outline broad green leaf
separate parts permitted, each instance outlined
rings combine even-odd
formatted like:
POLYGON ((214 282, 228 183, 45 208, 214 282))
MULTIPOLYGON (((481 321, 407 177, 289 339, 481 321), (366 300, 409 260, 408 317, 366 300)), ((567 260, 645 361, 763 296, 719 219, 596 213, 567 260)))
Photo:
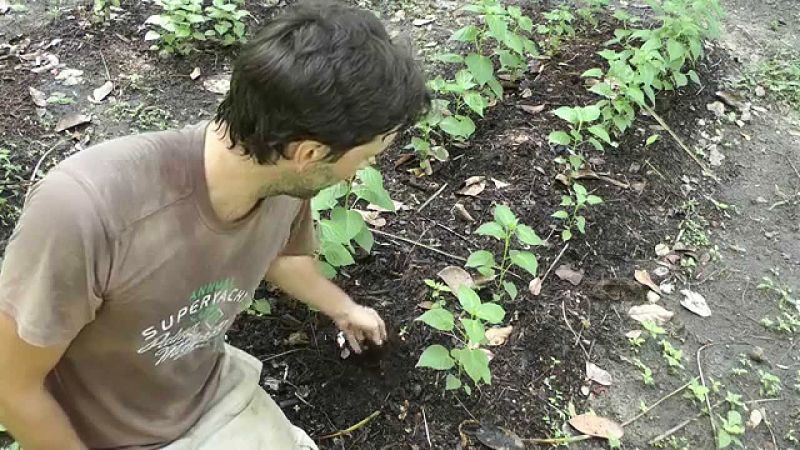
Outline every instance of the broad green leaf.
POLYGON ((693 70, 689 70, 687 73, 690 79, 696 84, 701 84, 701 81, 697 73, 693 70))
POLYGON ((535 246, 541 246, 546 244, 537 234, 532 228, 523 224, 517 226, 515 231, 518 239, 524 244, 535 246))
POLYGON ((203 33, 199 32, 194 32, 192 35, 193 39, 200 41, 206 41, 207 39, 205 35, 203 33))
POLYGON ((562 195, 562 199, 560 205, 561 206, 571 206, 575 205, 575 202, 571 196, 567 195, 562 195))
POLYGON ((455 115, 453 116, 449 116, 443 119, 438 125, 442 130, 451 135, 458 137, 467 138, 473 134, 475 130, 475 123, 468 117, 460 115, 455 115))
POLYGON ((465 60, 467 66, 469 70, 473 75, 476 82, 481 85, 487 84, 492 80, 496 80, 494 74, 494 68, 490 59, 486 56, 475 54, 474 53, 467 56, 465 60))
POLYGON ((503 287, 505 291, 509 296, 509 297, 512 301, 516 299, 518 295, 518 290, 515 284, 511 282, 507 281, 503 281, 503 287))
POLYGON ((506 236, 505 231, 501 225, 497 223, 493 222, 489 222, 480 226, 474 233, 485 236, 491 236, 496 238, 500 240, 504 240, 506 236))
POLYGON ((506 50, 502 50, 497 52, 499 56, 500 61, 502 68, 511 68, 511 70, 518 68, 523 67, 525 63, 520 57, 506 50))
POLYGON ((576 195, 578 205, 579 204, 583 204, 585 201, 588 194, 586 188, 582 185, 578 183, 574 183, 572 187, 576 195))
POLYGON ((432 59, 443 62, 448 63, 463 63, 464 58, 461 55, 453 53, 446 53, 444 54, 433 55, 432 59))
POLYGON ((466 91, 462 96, 465 104, 476 113, 482 117, 484 116, 484 111, 487 106, 487 102, 485 98, 479 93, 475 91, 466 91))
POLYGON ((478 308, 478 312, 477 316, 481 319, 493 324, 497 324, 501 322, 505 316, 505 310, 499 305, 495 303, 482 303, 478 308))
POLYGON ((415 152, 419 153, 423 155, 427 155, 431 150, 431 146, 429 142, 425 140, 415 136, 416 137, 412 137, 411 143, 411 147, 415 150, 415 152))
POLYGON ((592 134, 603 140, 603 141, 611 145, 612 141, 607 131, 600 125, 595 125, 588 128, 588 131, 592 134))
POLYGON ((599 83, 592 86, 589 90, 592 92, 607 98, 614 98, 615 96, 612 88, 606 83, 599 83))
POLYGON ((566 229, 562 231, 562 241, 566 242, 572 239, 572 233, 570 229, 566 229))
POLYGON ((517 221, 517 219, 511 209, 506 205, 497 205, 494 210, 494 220, 505 228, 508 229, 515 225, 517 221))
POLYGON ((677 40, 670 38, 667 43, 667 50, 670 60, 678 60, 684 58, 686 55, 686 48, 677 40))
POLYGON ((600 152, 604 151, 604 148, 602 144, 596 138, 592 137, 588 139, 588 141, 596 150, 600 152))
POLYGON ((522 11, 520 7, 512 5, 506 8, 509 15, 513 18, 518 20, 519 19, 523 17, 522 15, 522 11))
POLYGON ((699 39, 691 39, 690 42, 690 50, 692 59, 696 60, 700 58, 704 53, 702 44, 699 39))
POLYGON ((436 344, 428 347, 422 354, 417 362, 416 367, 425 367, 437 370, 449 370, 455 366, 455 362, 451 357, 447 349, 440 345, 436 344))
POLYGON ((486 15, 485 18, 485 22, 489 29, 489 35, 495 38, 499 42, 504 42, 506 38, 508 31, 508 25, 506 21, 502 16, 494 15, 486 15))
POLYGON ((511 251, 510 254, 511 261, 516 265, 520 267, 530 273, 531 275, 536 276, 538 269, 538 262, 536 256, 532 253, 524 251, 511 251))
POLYGON ((562 131, 552 131, 548 137, 548 141, 553 144, 566 146, 570 145, 572 140, 570 136, 566 132, 562 131))
POLYGON ((367 187, 372 190, 380 190, 384 189, 383 179, 381 174, 379 170, 372 166, 368 166, 358 171, 356 175, 357 179, 361 181, 367 187))
POLYGON ((197 14, 187 14, 186 18, 189 22, 194 24, 197 23, 201 23, 206 21, 206 19, 203 15, 197 14))
POLYGON ((655 143, 660 137, 660 135, 656 134, 655 134, 651 136, 646 140, 646 146, 649 146, 655 143))
POLYGON ((477 269, 480 274, 489 279, 493 278, 496 272, 492 267, 486 266, 481 266, 477 268, 477 269))
POLYGON ((354 239, 357 234, 366 226, 362 216, 357 212, 340 207, 333 208, 331 215, 331 219, 337 233, 341 234, 344 238, 340 242, 344 243, 354 239))
POLYGON ((480 320, 462 318, 461 321, 463 326, 470 345, 477 346, 485 342, 485 328, 483 324, 480 320))
POLYGON ((486 353, 480 349, 453 349, 453 355, 464 369, 467 374, 477 385, 482 379, 484 383, 491 384, 491 374, 489 368, 489 362, 486 353))
POLYGON ((579 121, 585 123, 592 122, 596 120, 600 117, 601 111, 599 106, 595 105, 591 105, 584 107, 580 108, 576 108, 577 117, 579 121))
POLYGON ((480 250, 472 253, 469 257, 465 265, 466 267, 471 268, 479 267, 483 266, 494 267, 495 264, 494 257, 489 251, 484 250, 480 250))
POLYGON ((573 108, 565 106, 563 106, 552 112, 560 118, 572 124, 577 124, 579 119, 578 118, 577 108, 573 108))
POLYGON ((585 234, 585 230, 586 220, 584 216, 577 216, 576 219, 576 226, 579 231, 581 234, 585 234))
POLYGON ((453 314, 445 308, 434 308, 427 311, 422 315, 416 319, 440 331, 452 331, 455 323, 453 314))
POLYGON ((355 242, 368 253, 370 253, 374 244, 374 237, 371 231, 365 225, 358 234, 354 238, 355 242))
POLYGON ((322 261, 318 261, 318 267, 320 271, 327 279, 331 280, 335 278, 337 274, 336 269, 330 264, 326 262, 322 261))
POLYGON ((673 75, 676 86, 680 88, 685 86, 688 85, 689 81, 686 75, 680 72, 675 72, 673 75))
POLYGON ((430 151, 431 155, 436 159, 440 161, 447 161, 449 158, 449 152, 442 146, 433 146, 430 151))
POLYGON ((341 243, 326 241, 323 240, 321 244, 321 252, 325 259, 331 266, 340 267, 355 264, 353 258, 350 252, 341 243))
POLYGON ((312 211, 318 211, 329 210, 335 207, 337 204, 338 199, 346 195, 347 187, 344 183, 340 183, 320 191, 312 200, 311 205, 312 211))
POLYGON ((718 449, 724 449, 729 447, 732 443, 732 437, 724 430, 718 430, 718 449))
POLYGON ((462 385, 462 384, 461 380, 457 377, 451 374, 446 375, 446 380, 445 389, 449 391, 450 390, 454 390, 459 389, 462 385))
POLYGON ((603 76, 603 72, 602 69, 598 68, 594 68, 586 71, 580 76, 584 78, 590 77, 593 78, 599 78, 603 76))
POLYGON ((466 286, 462 285, 459 289, 457 296, 459 302, 464 310, 465 311, 474 316, 477 316, 478 308, 481 304, 480 298, 474 290, 466 286))
POLYGON ((594 195, 588 195, 586 199, 586 203, 590 205, 596 205, 602 203, 603 201, 601 197, 594 195))
POLYGON ((639 88, 635 87, 629 87, 626 94, 629 98, 639 105, 644 106, 645 104, 645 100, 643 92, 639 88))
POLYGON ((467 395, 471 395, 472 391, 471 387, 467 384, 463 384, 463 388, 467 395))
MULTIPOLYGON (((253 302, 250 308, 255 311, 259 314, 264 315, 271 315, 271 305, 269 301, 265 299, 257 299, 253 301, 253 302)), ((1 428, 0 431, 4 431, 1 428)))
POLYGON ((524 44, 522 37, 514 33, 507 33, 504 40, 505 45, 507 46, 515 52, 520 55, 524 55, 525 51, 524 44))
POLYGON ((647 96, 653 106, 656 102, 656 97, 655 92, 651 86, 647 85, 645 85, 644 87, 643 85, 643 90, 647 96))
POLYGON ((467 90, 475 86, 475 84, 473 81, 474 77, 472 73, 467 70, 462 69, 457 72, 455 78, 456 82, 462 90, 467 90))
MULTIPOLYGON (((503 88, 502 86, 497 79, 493 78, 487 83, 491 90, 495 95, 498 99, 502 99, 503 95, 503 88)), ((467 387, 467 385, 464 386, 467 387)))
POLYGON ((565 220, 569 218, 569 214, 568 212, 563 210, 560 210, 552 214, 552 217, 555 218, 559 219, 563 219, 565 220))

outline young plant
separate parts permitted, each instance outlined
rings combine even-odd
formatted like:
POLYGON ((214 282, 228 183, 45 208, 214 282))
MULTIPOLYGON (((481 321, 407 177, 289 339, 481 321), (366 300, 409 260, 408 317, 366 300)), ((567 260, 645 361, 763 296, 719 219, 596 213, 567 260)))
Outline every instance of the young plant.
POLYGON ((662 339, 660 343, 662 347, 662 355, 670 368, 684 370, 683 361, 683 354, 682 350, 675 348, 667 339, 662 339))
POLYGON ((603 123, 589 125, 598 120, 601 115, 601 107, 602 103, 581 107, 570 107, 564 106, 555 110, 554 114, 569 123, 569 131, 555 131, 550 133, 548 139, 551 144, 561 145, 567 147, 572 155, 581 155, 585 143, 591 144, 597 151, 604 151, 603 142, 609 145, 613 145, 610 135, 603 123), (592 136, 586 136, 583 132, 587 132, 592 136))
POLYGON ((593 28, 597 27, 599 23, 596 16, 603 11, 604 8, 608 7, 609 0, 583 0, 583 6, 577 10, 577 15, 590 24, 593 28))
POLYGON ((243 0, 213 0, 209 6, 203 7, 203 0, 155 0, 162 9, 164 13, 150 16, 144 23, 158 28, 147 31, 144 40, 157 42, 150 48, 160 51, 164 56, 176 53, 186 55, 195 49, 195 43, 210 40, 228 46, 238 42, 243 42, 246 29, 243 19, 248 16, 249 12, 240 8, 243 0))
POLYGON ((710 391, 707 387, 701 384, 699 378, 693 378, 690 383, 689 387, 690 393, 689 397, 695 400, 701 404, 705 402, 708 395, 710 391))
POLYGON ((654 386, 655 382, 653 377, 653 373, 651 369, 637 358, 633 360, 633 361, 636 366, 640 371, 641 379, 644 385, 649 386, 654 386))
POLYGON ((761 385, 761 391, 762 395, 766 395, 772 397, 778 396, 782 389, 782 387, 780 378, 770 373, 763 370, 759 370, 759 374, 761 385))
POLYGON ((254 300, 248 307, 246 311, 247 315, 253 315, 259 317, 271 315, 272 309, 271 304, 268 299, 260 298, 254 300))
POLYGON ((354 264, 355 243, 369 254, 374 243, 374 238, 362 215, 352 209, 356 201, 363 200, 389 211, 394 211, 395 207, 387 191, 385 190, 380 172, 371 166, 357 172, 355 179, 350 183, 343 182, 325 189, 312 199, 311 207, 314 218, 318 223, 320 243, 321 269, 331 279, 337 274, 338 268, 354 264), (355 198, 351 204, 351 197, 355 198))
POLYGON ((425 349, 415 367, 423 367, 446 372, 445 390, 463 389, 469 396, 472 391, 470 385, 461 380, 465 373, 477 388, 482 384, 491 384, 491 374, 487 353, 479 347, 486 343, 486 324, 500 324, 505 316, 505 310, 498 304, 489 302, 483 303, 476 292, 468 287, 462 286, 456 295, 461 307, 460 313, 447 308, 441 301, 417 319, 434 329, 450 336, 455 345, 450 348, 439 344, 432 345, 425 349))
POLYGON ((727 418, 719 417, 721 421, 721 428, 718 432, 718 449, 724 449, 728 447, 732 444, 735 444, 739 447, 744 447, 738 437, 744 435, 745 430, 741 415, 737 410, 730 410, 727 414, 727 418))
POLYGON ((566 6, 564 6, 555 10, 543 13, 543 17, 545 22, 538 25, 536 32, 546 36, 548 51, 551 55, 558 53, 563 42, 568 38, 574 37, 576 33, 573 24, 575 17, 566 6))
POLYGON ((111 9, 120 7, 120 0, 94 0, 93 4, 92 13, 92 21, 96 23, 106 22, 110 19, 111 9))
MULTIPOLYGON (((518 296, 518 290, 514 283, 506 279, 507 272, 513 266, 519 267, 527 272, 533 277, 537 277, 538 267, 538 261, 536 255, 530 251, 512 249, 512 244, 515 240, 524 246, 540 246, 546 244, 530 226, 521 223, 508 206, 504 205, 497 205, 494 210, 494 221, 488 222, 480 226, 474 233, 484 236, 489 236, 501 242, 503 246, 502 256, 498 262, 492 252, 485 250, 479 250, 470 254, 465 267, 477 269, 480 274, 489 278, 494 278, 499 270, 498 284, 512 301, 518 296)), ((499 301, 503 295, 499 293, 495 295, 495 301, 499 301)))
POLYGON ((561 236, 563 241, 568 241, 572 239, 573 235, 573 230, 577 229, 581 234, 585 234, 586 219, 583 213, 587 206, 600 204, 603 201, 601 197, 589 194, 584 186, 578 183, 573 183, 570 194, 562 196, 561 206, 568 208, 560 210, 552 214, 552 217, 564 221, 564 226, 561 236))

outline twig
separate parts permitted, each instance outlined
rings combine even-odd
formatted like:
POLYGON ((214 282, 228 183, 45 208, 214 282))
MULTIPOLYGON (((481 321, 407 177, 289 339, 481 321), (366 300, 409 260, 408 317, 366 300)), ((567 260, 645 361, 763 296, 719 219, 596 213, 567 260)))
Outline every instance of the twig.
POLYGON ((561 445, 565 445, 586 440, 592 438, 592 436, 586 435, 571 436, 573 437, 558 438, 538 439, 535 438, 521 439, 525 442, 540 444, 561 445))
POLYGON ((451 254, 435 248, 407 238, 399 236, 389 233, 378 230, 374 228, 369 228, 372 232, 378 235, 393 239, 399 240, 428 250, 450 258, 454 259, 458 261, 467 262, 466 258, 451 254))
POLYGON ((425 412, 424 406, 421 407, 425 427, 426 437, 427 441, 429 445, 429 448, 432 448, 432 444, 430 439, 429 430, 428 424, 425 412))
POLYGON ((719 183, 720 181, 690 149, 685 145, 681 139, 657 113, 648 106, 644 104, 643 108, 665 129, 685 152, 700 166, 703 171, 703 173, 707 175, 715 181, 719 183))
POLYGON ((351 433, 359 429, 364 426, 379 415, 380 411, 379 410, 374 412, 369 416, 359 422, 348 428, 343 430, 338 431, 334 433, 320 437, 319 440, 334 438, 340 436, 351 433))
POLYGON ((40 157, 35 166, 30 178, 29 183, 33 183, 36 177, 36 175, 41 165, 47 156, 51 153, 62 144, 67 141, 66 139, 62 139, 52 146, 40 157))
POLYGON ((651 411, 663 402, 672 397, 683 391, 692 384, 689 382, 663 397, 653 404, 632 418, 622 424, 623 428, 631 424, 651 411))
POLYGON ((542 284, 554 268, 555 266, 560 260, 569 246, 569 243, 566 243, 556 258, 551 264, 546 272, 543 276, 541 280, 542 284))
POLYGON ((286 356, 290 354, 304 350, 303 348, 299 348, 272 355, 267 357, 263 359, 258 359, 262 362, 265 362, 285 356, 286 356))
MULTIPOLYGON (((703 387, 706 388, 706 392, 710 392, 707 387, 703 371, 701 360, 701 352, 705 349, 716 344, 710 343, 699 348, 696 355, 696 360, 698 367, 699 374, 703 387)), ((713 434, 715 442, 717 442, 717 434, 716 425, 709 397, 707 394, 705 397, 705 401, 708 408, 708 412, 713 434)))
POLYGON ((440 189, 439 189, 424 202, 416 211, 419 213, 444 191, 448 184, 444 183, 440 189))
POLYGON ((109 69, 105 58, 102 49, 98 48, 105 71, 106 75, 107 81, 112 81, 109 69))
POLYGON ((655 166, 651 164, 649 160, 648 160, 644 162, 647 165, 658 175, 664 180, 667 181, 667 179, 655 166))
POLYGON ((800 172, 788 155, 784 154, 784 158, 785 157, 799 179, 800 179, 800 172))
POLYGON ((563 318, 568 328, 576 338, 576 344, 580 345, 580 346, 584 353, 588 361, 591 357, 581 341, 581 339, 577 332, 573 328, 569 322, 566 313, 565 302, 562 298, 562 310, 563 318))

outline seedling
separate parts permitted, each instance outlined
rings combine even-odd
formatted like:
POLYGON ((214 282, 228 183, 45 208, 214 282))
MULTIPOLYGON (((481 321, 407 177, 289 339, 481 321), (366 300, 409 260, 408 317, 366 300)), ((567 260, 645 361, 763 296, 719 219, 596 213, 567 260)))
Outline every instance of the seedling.
POLYGON ((585 187, 578 183, 572 183, 570 195, 566 195, 562 196, 561 206, 569 208, 560 210, 552 214, 552 217, 563 220, 564 226, 561 236, 563 241, 568 241, 572 239, 573 235, 573 230, 577 229, 581 234, 585 234, 586 219, 582 212, 589 205, 596 205, 603 202, 602 198, 598 196, 589 194, 585 187))
POLYGON ((92 11, 93 15, 92 20, 95 22, 105 22, 109 20, 112 7, 115 8, 120 8, 120 0, 94 0, 93 5, 92 11))
POLYGON ((745 405, 741 400, 742 396, 738 394, 735 394, 731 392, 727 392, 725 400, 730 406, 731 409, 735 409, 739 407, 744 407, 745 405))
MULTIPOLYGON (((791 334, 800 332, 800 301, 796 298, 792 289, 778 281, 774 281, 771 277, 767 276, 757 285, 757 289, 761 290, 774 297, 777 297, 779 307, 781 314, 775 319, 765 318, 761 321, 764 326, 775 331, 791 334)), ((772 271, 776 277, 779 275, 777 271, 772 271)))
POLYGON ((255 299, 249 306, 246 311, 247 314, 252 315, 259 317, 271 315, 272 310, 270 301, 262 298, 260 299, 255 299))
POLYGON ((709 388, 701 384, 699 378, 693 378, 690 383, 689 387, 690 393, 689 398, 691 398, 702 404, 705 402, 707 397, 710 392, 709 388))
POLYGON ((145 41, 153 41, 157 42, 151 49, 159 50, 161 54, 168 55, 176 53, 185 55, 195 50, 195 43, 210 40, 225 46, 229 46, 239 42, 244 42, 246 29, 243 19, 248 16, 249 12, 240 8, 243 0, 213 0, 209 6, 203 7, 203 0, 156 0, 156 4, 160 6, 164 13, 150 16, 144 23, 156 28, 148 31, 144 37, 145 41))
POLYGON ((660 343, 662 347, 662 355, 670 368, 684 370, 683 361, 683 354, 682 350, 675 348, 667 339, 662 339, 660 343))
POLYGON ((501 323, 505 316, 505 310, 498 304, 489 302, 483 303, 476 292, 468 287, 462 286, 456 296, 462 309, 460 313, 453 312, 441 303, 426 312, 417 319, 434 329, 451 336, 457 344, 451 348, 438 344, 431 345, 422 353, 416 366, 447 372, 445 380, 445 390, 463 389, 469 396, 472 391, 471 386, 461 380, 465 373, 477 388, 482 384, 491 384, 491 374, 487 353, 479 347, 487 342, 485 334, 486 330, 486 323, 495 324, 501 323), (458 322, 455 321, 458 313, 458 322))
POLYGON ((549 52, 551 54, 558 53, 565 39, 574 37, 576 33, 573 24, 575 17, 565 5, 558 9, 544 13, 543 16, 545 23, 539 24, 536 32, 546 36, 549 52))
POLYGON ((761 385, 761 394, 766 395, 772 397, 778 396, 782 389, 781 382, 780 378, 770 373, 763 370, 759 370, 759 374, 761 385))
POLYGON ((744 435, 745 430, 741 415, 737 410, 730 410, 727 414, 727 418, 719 417, 721 421, 721 428, 718 432, 718 449, 724 449, 728 447, 733 443, 740 447, 744 447, 742 443, 737 437, 744 435))
POLYGON ((655 384, 652 371, 648 366, 643 363, 637 358, 632 361, 640 371, 641 379, 644 385, 649 386, 654 386, 655 384))
MULTIPOLYGON (((498 263, 491 251, 481 250, 472 253, 466 263, 466 267, 477 269, 480 274, 486 277, 493 278, 499 272, 498 284, 513 301, 518 295, 517 287, 513 282, 507 281, 506 276, 511 266, 516 266, 526 271, 533 277, 537 277, 538 267, 538 261, 536 255, 530 251, 512 249, 512 244, 515 239, 523 246, 541 246, 546 244, 530 226, 521 223, 509 207, 505 205, 497 205, 494 210, 494 221, 488 222, 480 226, 474 233, 484 236, 489 236, 503 243, 502 255, 498 263)), ((495 294, 495 301, 499 301, 503 294, 495 294)))

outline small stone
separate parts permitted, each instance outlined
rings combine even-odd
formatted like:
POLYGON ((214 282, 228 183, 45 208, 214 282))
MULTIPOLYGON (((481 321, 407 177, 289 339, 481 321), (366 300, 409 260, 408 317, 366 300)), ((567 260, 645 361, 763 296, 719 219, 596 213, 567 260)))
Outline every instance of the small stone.
POLYGON ((716 117, 721 117, 726 114, 725 113, 725 106, 723 103, 719 101, 715 101, 707 105, 707 110, 712 112, 714 113, 716 117))
POLYGON ((769 202, 764 198, 765 197, 760 196, 755 199, 754 198, 754 203, 757 204, 765 204, 769 202))
POLYGON ((764 97, 766 94, 766 93, 765 89, 761 86, 757 86, 755 89, 755 92, 756 96, 760 97, 764 97))
POLYGON ((764 349, 760 347, 756 347, 748 353, 748 357, 753 361, 759 363, 763 363, 765 360, 764 353, 764 349))

